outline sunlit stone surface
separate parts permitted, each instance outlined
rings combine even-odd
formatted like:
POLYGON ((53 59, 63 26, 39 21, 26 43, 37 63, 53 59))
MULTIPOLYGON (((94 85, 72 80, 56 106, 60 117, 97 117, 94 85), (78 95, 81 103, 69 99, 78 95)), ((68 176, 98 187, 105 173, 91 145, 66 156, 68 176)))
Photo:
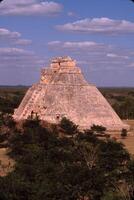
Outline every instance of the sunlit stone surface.
POLYGON ((54 123, 58 123, 64 116, 71 120, 82 128, 90 128, 93 124, 105 126, 109 130, 120 130, 123 128, 130 128, 124 124, 106 100, 95 86, 89 83, 85 80, 81 71, 76 65, 76 62, 69 57, 59 57, 52 60, 50 66, 47 68, 42 70, 41 75, 40 82, 34 85, 28 90, 19 107, 15 111, 13 116, 15 120, 19 121, 20 120, 27 119, 31 114, 36 115, 42 120, 54 123))

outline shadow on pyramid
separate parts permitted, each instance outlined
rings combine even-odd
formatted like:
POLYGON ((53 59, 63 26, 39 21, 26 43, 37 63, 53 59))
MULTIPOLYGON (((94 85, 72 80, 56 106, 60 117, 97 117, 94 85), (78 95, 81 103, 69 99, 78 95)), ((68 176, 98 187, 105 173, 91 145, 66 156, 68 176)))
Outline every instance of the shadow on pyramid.
POLYGON ((41 73, 40 83, 35 84, 28 90, 19 107, 15 111, 13 116, 16 121, 27 119, 32 113, 39 117, 40 120, 47 121, 51 123, 59 123, 62 118, 65 117, 69 119, 83 129, 89 129, 93 124, 102 126, 106 127, 109 131, 121 130, 124 128, 128 129, 130 127, 124 124, 106 100, 99 91, 94 85, 90 84, 85 80, 80 68, 77 67, 75 61, 68 57, 60 57, 53 59, 50 65, 47 69, 43 69, 41 73))

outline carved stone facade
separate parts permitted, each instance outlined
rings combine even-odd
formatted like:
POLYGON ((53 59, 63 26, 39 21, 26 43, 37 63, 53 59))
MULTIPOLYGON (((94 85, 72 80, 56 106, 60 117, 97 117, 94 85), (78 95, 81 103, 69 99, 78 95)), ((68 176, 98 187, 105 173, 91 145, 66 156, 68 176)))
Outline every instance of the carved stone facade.
POLYGON ((90 84, 85 80, 81 71, 76 65, 76 62, 69 57, 59 57, 54 59, 53 59, 49 67, 42 70, 41 75, 40 82, 32 86, 27 92, 19 107, 15 111, 13 116, 16 121, 26 119, 32 114, 36 115, 42 120, 54 123, 58 123, 63 117, 67 117, 82 128, 90 128, 93 124, 105 126, 109 130, 113 131, 116 130, 120 130, 123 128, 130 128, 124 124, 109 104, 99 91, 94 85, 90 84))

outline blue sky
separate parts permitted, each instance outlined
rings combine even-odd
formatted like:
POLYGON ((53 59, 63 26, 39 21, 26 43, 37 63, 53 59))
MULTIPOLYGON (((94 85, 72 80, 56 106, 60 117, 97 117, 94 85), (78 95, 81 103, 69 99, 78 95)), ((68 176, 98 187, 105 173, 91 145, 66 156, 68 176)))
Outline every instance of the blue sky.
POLYGON ((30 85, 38 81, 40 76, 40 69, 47 66, 52 57, 64 55, 68 55, 77 60, 77 65, 81 68, 88 82, 94 83, 98 86, 134 86, 134 4, 129 0, 72 0, 55 0, 51 1, 35 0, 4 0, 0 5, 0 85, 30 85))

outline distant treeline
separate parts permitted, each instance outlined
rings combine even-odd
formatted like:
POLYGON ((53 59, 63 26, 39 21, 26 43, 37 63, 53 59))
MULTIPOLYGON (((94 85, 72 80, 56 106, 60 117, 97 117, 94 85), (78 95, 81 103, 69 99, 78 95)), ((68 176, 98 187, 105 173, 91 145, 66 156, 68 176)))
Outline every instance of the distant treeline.
POLYGON ((11 113, 11 115, 14 111, 14 109, 18 107, 28 88, 29 87, 21 86, 0 86, 0 112, 7 113, 11 113))
MULTIPOLYGON (((134 119, 134 88, 99 88, 99 89, 104 96, 108 101, 117 113, 122 119, 134 119)), ((17 108, 29 87, 21 86, 11 87, 13 86, 0 86, 0 112, 7 113, 13 113, 15 108, 17 108)))
POLYGON ((100 90, 105 97, 109 102, 117 113, 122 119, 134 119, 134 88, 101 88, 100 90))

